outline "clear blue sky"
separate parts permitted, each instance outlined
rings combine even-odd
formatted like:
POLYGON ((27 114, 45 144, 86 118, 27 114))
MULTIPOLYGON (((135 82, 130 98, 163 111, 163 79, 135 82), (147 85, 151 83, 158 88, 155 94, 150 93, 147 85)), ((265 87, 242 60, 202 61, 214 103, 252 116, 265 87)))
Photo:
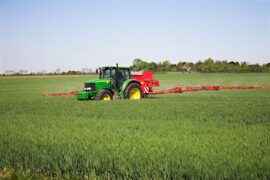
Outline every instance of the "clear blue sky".
POLYGON ((221 60, 227 59, 238 61, 246 61, 250 63, 263 63, 270 62, 270 1, 265 0, 172 0, 43 0, 0 0, 0 71, 26 69, 30 71, 38 71, 42 70, 53 71, 58 68, 65 70, 69 69, 78 70, 85 67, 92 68, 107 65, 113 65, 117 62, 122 65, 130 65, 133 59, 140 58, 145 60, 158 62, 167 59, 174 63, 185 60, 193 61, 202 60, 210 57, 221 60))

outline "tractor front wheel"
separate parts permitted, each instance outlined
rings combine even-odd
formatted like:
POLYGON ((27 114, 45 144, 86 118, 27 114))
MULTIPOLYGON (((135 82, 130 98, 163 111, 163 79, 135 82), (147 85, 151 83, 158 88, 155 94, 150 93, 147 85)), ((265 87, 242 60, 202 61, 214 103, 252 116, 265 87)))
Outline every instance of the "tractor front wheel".
POLYGON ((113 97, 112 93, 108 90, 102 90, 97 94, 96 99, 99 100, 109 101, 113 99, 113 97))
POLYGON ((127 99, 141 99, 142 97, 142 90, 140 85, 136 83, 132 83, 130 84, 126 87, 126 88, 124 92, 124 98, 127 99))

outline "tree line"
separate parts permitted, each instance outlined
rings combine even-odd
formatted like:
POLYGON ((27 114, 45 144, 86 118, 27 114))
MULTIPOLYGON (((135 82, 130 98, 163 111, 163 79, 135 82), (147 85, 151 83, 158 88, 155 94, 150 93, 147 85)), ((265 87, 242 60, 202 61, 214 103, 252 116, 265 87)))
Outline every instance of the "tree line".
POLYGON ((215 60, 211 58, 209 58, 203 61, 199 61, 195 63, 182 61, 183 62, 178 62, 177 64, 173 64, 168 60, 163 61, 158 63, 154 62, 148 62, 144 60, 140 59, 134 59, 131 68, 136 71, 144 70, 148 71, 159 72, 169 72, 169 71, 173 72, 180 71, 184 72, 188 72, 195 71, 193 72, 212 73, 224 72, 235 73, 252 73, 254 72, 259 73, 270 72, 270 63, 262 64, 264 65, 256 64, 249 64, 246 62, 240 62, 224 60, 220 61, 221 60, 215 60))
MULTIPOLYGON (((138 58, 133 60, 131 67, 131 70, 136 71, 142 71, 140 70, 150 71, 158 73, 169 72, 175 72, 179 71, 184 72, 190 72, 195 71, 193 72, 212 73, 224 72, 235 73, 266 73, 266 72, 270 73, 270 63, 262 64, 263 65, 257 64, 250 64, 244 61, 242 62, 224 60, 222 61, 209 58, 205 60, 196 62, 196 63, 191 62, 181 61, 176 64, 171 63, 168 59, 161 62, 155 63, 157 62, 149 62, 138 58)), ((37 72, 30 72, 26 70, 21 70, 17 72, 12 70, 7 70, 4 74, 0 74, 1 75, 13 75, 17 76, 32 75, 76 75, 93 74, 97 73, 90 68, 82 68, 81 71, 70 70, 66 71, 62 71, 58 68, 53 72, 47 72, 44 70, 37 72)))

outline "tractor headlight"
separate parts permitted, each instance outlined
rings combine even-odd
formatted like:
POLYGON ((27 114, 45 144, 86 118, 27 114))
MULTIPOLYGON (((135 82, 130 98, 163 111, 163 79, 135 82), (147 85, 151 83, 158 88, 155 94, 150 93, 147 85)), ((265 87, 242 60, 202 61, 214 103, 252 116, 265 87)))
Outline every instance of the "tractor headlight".
POLYGON ((84 90, 87 91, 95 91, 96 90, 96 86, 95 83, 85 83, 85 85, 84 90))

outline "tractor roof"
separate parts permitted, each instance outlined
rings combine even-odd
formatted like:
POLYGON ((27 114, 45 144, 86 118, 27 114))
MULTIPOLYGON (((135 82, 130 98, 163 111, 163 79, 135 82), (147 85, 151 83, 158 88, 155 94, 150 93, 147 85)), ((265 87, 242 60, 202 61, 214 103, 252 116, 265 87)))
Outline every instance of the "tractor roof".
MULTIPOLYGON (((115 69, 117 67, 115 66, 106 66, 102 68, 109 69, 112 68, 110 69, 115 69)), ((130 67, 126 67, 120 66, 117 68, 122 69, 130 69, 130 67)))

